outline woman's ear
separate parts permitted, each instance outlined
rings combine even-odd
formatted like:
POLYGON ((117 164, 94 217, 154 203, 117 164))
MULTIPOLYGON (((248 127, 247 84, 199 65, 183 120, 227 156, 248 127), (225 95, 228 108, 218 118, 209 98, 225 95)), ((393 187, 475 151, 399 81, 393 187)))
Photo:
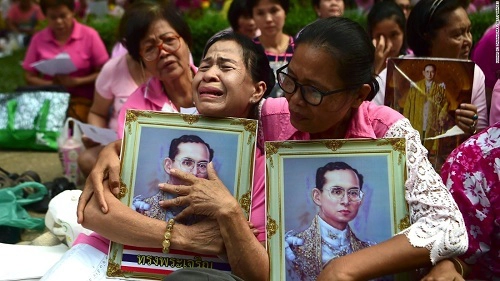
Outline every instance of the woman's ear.
POLYGON ((371 86, 368 84, 363 84, 363 86, 357 91, 355 99, 351 106, 354 108, 358 108, 367 97, 369 94, 371 90, 371 86))
POLYGON ((260 81, 254 84, 255 90, 250 99, 250 103, 254 104, 261 100, 263 96, 266 91, 267 87, 266 83, 262 81, 260 81))

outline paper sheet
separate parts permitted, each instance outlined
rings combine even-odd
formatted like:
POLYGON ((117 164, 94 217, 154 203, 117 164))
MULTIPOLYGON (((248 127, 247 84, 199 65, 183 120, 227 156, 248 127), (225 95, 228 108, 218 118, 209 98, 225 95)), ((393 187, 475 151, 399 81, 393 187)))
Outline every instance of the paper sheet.
POLYGON ((438 139, 446 137, 456 136, 457 135, 461 135, 465 133, 465 132, 456 125, 454 126, 443 134, 433 137, 425 138, 425 140, 431 140, 438 139))
POLYGON ((63 53, 58 54, 55 58, 47 60, 41 60, 31 64, 31 66, 38 70, 40 72, 46 75, 53 76, 57 74, 69 74, 77 70, 76 66, 75 66, 70 57, 67 53, 63 52, 63 53))
POLYGON ((102 128, 81 122, 77 120, 73 120, 79 127, 82 133, 86 137, 91 139, 95 142, 105 145, 116 140, 117 140, 117 135, 115 131, 115 130, 110 129, 106 128, 102 128))

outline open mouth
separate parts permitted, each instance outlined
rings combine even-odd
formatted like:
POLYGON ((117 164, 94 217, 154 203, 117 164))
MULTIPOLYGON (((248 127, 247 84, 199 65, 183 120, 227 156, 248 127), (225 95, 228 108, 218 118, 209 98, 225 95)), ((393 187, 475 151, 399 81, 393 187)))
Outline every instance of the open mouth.
POLYGON ((220 90, 215 88, 200 88, 199 91, 199 95, 202 96, 222 96, 223 94, 224 93, 220 90))

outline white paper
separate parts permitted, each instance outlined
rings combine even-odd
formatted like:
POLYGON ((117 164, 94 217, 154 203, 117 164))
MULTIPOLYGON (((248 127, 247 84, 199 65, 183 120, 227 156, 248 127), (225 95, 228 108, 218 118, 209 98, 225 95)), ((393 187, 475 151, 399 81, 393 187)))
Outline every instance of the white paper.
POLYGON ((431 140, 438 139, 446 137, 457 136, 455 135, 460 135, 464 134, 464 131, 461 129, 456 125, 450 129, 443 134, 433 137, 425 138, 425 140, 431 140))
POLYGON ((75 66, 70 57, 67 53, 63 52, 63 53, 58 54, 55 58, 46 60, 41 60, 31 64, 31 66, 38 70, 40 72, 46 75, 53 76, 57 74, 69 74, 77 70, 76 66, 75 66))
POLYGON ((68 249, 67 245, 61 244, 54 246, 13 245, 0 243, 0 262, 1 266, 0 275, 0 281, 25 280, 33 279, 37 280, 43 276, 62 256, 68 249))
POLYGON ((95 142, 100 143, 104 145, 108 144, 113 141, 117 140, 117 136, 116 132, 112 129, 106 128, 102 128, 81 122, 77 120, 73 120, 79 127, 82 133, 85 137, 89 138, 95 142))

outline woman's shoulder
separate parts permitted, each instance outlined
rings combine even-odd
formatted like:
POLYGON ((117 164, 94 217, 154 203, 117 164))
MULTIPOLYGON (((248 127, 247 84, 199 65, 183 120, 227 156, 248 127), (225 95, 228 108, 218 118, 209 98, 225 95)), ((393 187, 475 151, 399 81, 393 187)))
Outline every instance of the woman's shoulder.
POLYGON ((261 117, 272 115, 289 114, 288 106, 288 102, 286 98, 280 97, 282 98, 266 98, 264 102, 261 111, 261 117))

